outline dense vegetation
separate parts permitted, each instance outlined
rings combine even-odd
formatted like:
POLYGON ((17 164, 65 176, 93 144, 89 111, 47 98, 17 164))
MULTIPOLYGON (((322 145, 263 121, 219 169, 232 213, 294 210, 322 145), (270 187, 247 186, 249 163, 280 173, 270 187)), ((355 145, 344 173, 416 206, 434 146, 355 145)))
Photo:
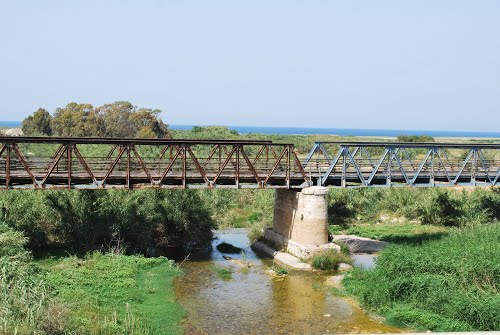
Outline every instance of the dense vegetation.
POLYGON ((498 289, 500 285, 500 224, 494 224, 467 228, 454 231, 442 239, 425 242, 421 245, 394 245, 384 250, 377 260, 377 266, 372 270, 356 269, 345 282, 347 289, 359 298, 364 305, 385 315, 388 321, 396 325, 434 331, 496 330, 500 329, 500 293, 498 289))
POLYGON ((82 259, 73 257, 43 261, 43 268, 33 261, 30 253, 24 249, 26 238, 20 233, 0 222, 0 334, 98 334, 102 335, 121 334, 177 334, 181 332, 179 322, 183 316, 183 310, 175 303, 171 286, 173 277, 180 273, 173 262, 161 257, 148 259, 140 256, 125 256, 117 253, 107 254, 93 253, 82 259), (161 311, 156 307, 162 305, 161 311))
POLYGON ((499 188, 466 190, 460 191, 451 189, 429 188, 399 188, 395 189, 349 189, 329 190, 329 219, 331 224, 344 226, 347 230, 352 224, 373 223, 405 223, 410 222, 427 225, 461 227, 478 223, 486 223, 500 219, 500 192, 499 188))
MULTIPOLYGON (((274 190, 94 191, 86 191, 0 192, 0 262, 1 269, 0 334, 52 334, 75 333, 106 334, 179 332, 178 323, 183 313, 173 301, 171 278, 179 272, 171 262, 163 258, 146 259, 141 255, 156 256, 169 247, 205 247, 210 245, 215 227, 250 227, 250 239, 257 239, 263 227, 272 225, 274 190), (68 254, 76 256, 57 259, 43 258, 50 254, 68 254), (168 313, 158 313, 159 302, 168 313), (34 263, 30 251, 40 258, 34 263)), ((500 219, 500 190, 496 189, 455 190, 402 188, 398 189, 330 189, 328 196, 331 233, 351 233, 398 243, 381 254, 378 267, 374 271, 355 270, 345 285, 365 305, 387 316, 389 320, 405 326, 436 330, 500 329, 498 320, 491 312, 499 309, 496 289, 500 276, 496 273, 499 261, 489 250, 498 254, 499 228, 486 226, 500 219), (435 310, 445 297, 454 297, 442 311, 435 310), (476 313, 465 310, 468 303, 476 313), (468 261, 469 253, 478 261, 468 261)), ((157 137, 168 136, 166 126, 158 119, 158 111, 134 108, 130 103, 119 102, 96 108, 83 104, 70 104, 51 114, 41 109, 22 123, 27 135, 157 137)), ((303 157, 316 141, 333 140, 332 136, 322 135, 307 136, 239 134, 224 127, 196 127, 191 131, 171 131, 174 138, 208 139, 214 138, 268 140, 295 144, 297 153, 303 157)), ((335 254, 317 258, 317 268, 334 268, 341 261, 348 261, 347 255, 335 254)), ((404 142, 429 141, 434 139, 411 136, 397 139, 404 142)), ((38 150, 56 150, 47 146, 29 147, 31 153, 39 154, 38 150)), ((80 149, 90 154, 102 154, 89 145, 80 149)), ((352 138, 333 137, 337 140, 356 140, 352 138)), ((215 269, 220 276, 232 276, 215 269)))
POLYGON ((418 135, 401 135, 397 137, 396 141, 399 142, 417 143, 420 142, 434 142, 434 138, 430 136, 418 135))
POLYGON ((119 101, 110 104, 106 104, 95 108, 89 104, 81 104, 73 102, 68 104, 64 107, 56 109, 53 116, 47 111, 41 108, 36 111, 22 122, 22 127, 23 133, 27 136, 33 136, 38 135, 47 136, 51 135, 69 137, 129 137, 152 138, 161 138, 168 135, 167 125, 159 118, 160 110, 145 108, 137 108, 129 102, 119 101))
POLYGON ((349 255, 349 248, 345 245, 341 245, 341 252, 337 252, 336 250, 326 250, 321 253, 314 255, 311 260, 311 265, 314 269, 323 270, 338 270, 340 263, 352 264, 352 261, 349 255))
POLYGON ((29 247, 37 253, 49 247, 58 246, 75 253, 84 253, 91 250, 99 250, 119 246, 131 253, 154 255, 161 253, 162 248, 183 246, 184 247, 203 247, 209 245, 212 239, 212 230, 215 226, 208 208, 203 203, 198 193, 192 190, 176 191, 167 191, 163 190, 149 191, 144 190, 131 192, 115 191, 81 190, 77 191, 46 191, 0 192, 0 206, 3 210, 3 220, 11 227, 24 232, 29 239, 29 247))

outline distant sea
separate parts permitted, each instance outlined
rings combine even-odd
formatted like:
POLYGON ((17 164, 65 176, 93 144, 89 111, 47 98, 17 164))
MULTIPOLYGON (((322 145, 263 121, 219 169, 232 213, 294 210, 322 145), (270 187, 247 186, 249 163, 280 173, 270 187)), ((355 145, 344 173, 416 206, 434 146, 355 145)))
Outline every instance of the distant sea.
MULTIPOLYGON (((246 126, 227 126, 229 129, 234 130, 241 134, 256 133, 268 134, 297 135, 309 135, 314 134, 329 135, 352 136, 375 136, 396 137, 400 135, 425 135, 435 137, 461 137, 484 138, 500 138, 500 132, 482 132, 460 131, 443 131, 421 130, 409 130, 357 129, 331 128, 298 128, 292 127, 288 128, 282 127, 268 127, 246 126)), ((190 130, 194 125, 169 125, 169 128, 175 130, 190 130)))
MULTIPOLYGON (((227 126, 229 129, 234 130, 241 134, 256 133, 268 134, 297 135, 305 135, 316 134, 329 135, 352 136, 375 136, 396 137, 400 135, 425 135, 435 137, 462 137, 485 138, 500 138, 500 132, 482 132, 460 131, 446 131, 424 130, 400 130, 378 129, 354 129, 332 128, 318 128, 278 127, 237 126, 227 126)), ((17 121, 0 121, 0 127, 21 127, 21 122, 17 121)), ((169 128, 173 130, 189 130, 193 128, 193 125, 182 125, 170 124, 169 128)))
POLYGON ((1 128, 10 127, 14 128, 21 127, 21 122, 19 121, 0 121, 0 126, 1 128))

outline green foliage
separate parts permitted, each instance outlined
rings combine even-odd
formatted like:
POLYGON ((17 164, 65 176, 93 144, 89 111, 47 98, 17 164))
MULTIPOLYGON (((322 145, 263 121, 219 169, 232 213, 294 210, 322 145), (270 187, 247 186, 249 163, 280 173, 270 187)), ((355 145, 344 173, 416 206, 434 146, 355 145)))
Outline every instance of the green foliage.
POLYGON ((0 257, 9 257, 18 258, 21 256, 24 258, 26 252, 25 247, 27 240, 21 232, 12 229, 0 221, 0 257))
POLYGON ((157 254, 161 248, 180 246, 189 247, 205 247, 211 244, 215 223, 211 216, 210 210, 206 207, 195 190, 161 190, 153 191, 141 190, 132 192, 88 190, 78 191, 52 191, 0 192, 0 206, 5 209, 5 220, 8 225, 24 232, 29 239, 29 247, 38 252, 48 244, 57 244, 69 247, 74 252, 80 253, 85 251, 103 248, 107 250, 116 246, 125 247, 132 253, 138 252, 152 254, 157 254))
POLYGON ((67 137, 128 137, 151 138, 162 138, 169 135, 167 127, 159 117, 161 111, 157 109, 139 108, 133 106, 130 102, 119 101, 94 108, 91 104, 80 104, 72 102, 61 108, 57 108, 53 117, 44 109, 37 110, 32 116, 28 116, 23 122, 23 132, 27 135, 55 135, 67 137))
POLYGON ((38 135, 47 136, 52 136, 52 118, 50 114, 45 109, 39 108, 32 116, 28 116, 27 118, 23 120, 22 125, 22 131, 25 136, 34 136, 38 135))
POLYGON ((181 334, 180 322, 184 315, 182 309, 176 304, 171 280, 181 272, 173 262, 162 257, 156 258, 145 258, 141 256, 126 256, 118 254, 107 254, 93 253, 83 259, 72 257, 42 262, 45 271, 32 261, 31 254, 24 249, 27 239, 19 232, 0 222, 0 334, 98 334, 102 335, 135 334, 181 334))
POLYGON ((2 210, 2 219, 8 226, 13 228, 18 231, 22 231, 28 239, 28 248, 37 252, 46 246, 48 237, 53 226, 55 214, 47 204, 45 200, 46 194, 42 192, 28 191, 16 192, 0 192, 0 207, 2 210))
POLYGON ((219 189, 217 190, 202 190, 198 191, 201 199, 210 209, 213 214, 212 217, 219 227, 249 228, 248 236, 251 241, 255 241, 261 237, 263 228, 272 226, 272 221, 274 206, 274 190, 242 190, 219 189))
POLYGON ((218 277, 224 280, 231 280, 232 278, 232 273, 230 269, 222 267, 214 266, 213 269, 215 273, 216 273, 218 277))
POLYGON ((424 135, 401 135, 399 136, 398 136, 396 141, 399 142, 407 142, 411 143, 422 142, 433 142, 435 141, 433 137, 424 135))
POLYGON ((421 202, 417 208, 417 218, 424 224, 429 224, 443 226, 460 226, 460 221, 461 213, 459 200, 455 199, 449 192, 441 192, 435 193, 429 198, 429 201, 421 202))
POLYGON ((66 308, 52 298, 51 289, 40 270, 31 260, 31 255, 23 248, 27 240, 21 233, 10 228, 0 222, 0 334, 17 334, 21 335, 28 334, 59 334, 60 327, 64 327, 66 316, 66 308))
POLYGON ((63 108, 57 108, 52 119, 52 128, 55 135, 66 137, 71 136, 76 137, 95 136, 99 136, 95 131, 97 124, 93 119, 91 113, 93 110, 93 106, 89 104, 80 104, 73 102, 68 104, 63 108))
POLYGON ((185 314, 174 300, 174 294, 172 288, 172 278, 180 274, 179 269, 173 262, 162 257, 154 258, 146 258, 139 256, 128 256, 112 254, 91 253, 83 259, 71 257, 60 260, 48 268, 47 280, 57 291, 57 296, 69 306, 70 310, 67 327, 76 333, 95 334, 181 334, 179 322, 185 314))
POLYGON ((472 227, 453 231, 443 239, 427 241, 420 245, 393 245, 385 249, 377 259, 377 265, 373 270, 357 269, 343 281, 349 292, 357 296, 361 303, 370 308, 378 310, 395 320, 399 320, 407 326, 432 330, 500 330, 500 295, 497 288, 500 287, 500 225, 493 224, 472 227))
POLYGON ((337 270, 340 263, 347 263, 351 265, 352 261, 349 256, 343 253, 339 252, 335 250, 327 250, 323 252, 313 256, 311 261, 311 265, 314 269, 323 270, 337 270))
POLYGON ((387 217, 395 219, 399 222, 417 222, 428 225, 447 226, 462 226, 490 222, 499 218, 500 210, 500 192, 496 189, 477 189, 471 192, 432 188, 423 189, 403 188, 395 188, 393 189, 352 189, 330 190, 328 195, 329 207, 329 220, 331 224, 340 225, 344 229, 351 224, 356 223, 378 222, 382 221, 381 217, 387 217))
POLYGON ((350 256, 351 253, 349 247, 345 242, 341 241, 334 241, 334 243, 340 247, 340 252, 343 254, 347 256, 350 256))
POLYGON ((449 230, 448 228, 436 226, 429 226, 418 224, 405 223, 403 224, 368 224, 354 225, 346 229, 338 228, 338 226, 330 226, 330 232, 334 234, 350 234, 373 239, 394 243, 420 243, 427 240, 434 239, 438 239, 448 234, 449 230))
POLYGON ((344 226, 356 219, 369 218, 373 217, 377 210, 377 206, 381 191, 372 189, 358 189, 354 190, 348 189, 330 189, 328 195, 328 216, 330 224, 344 225, 344 226))
POLYGON ((469 324, 444 317, 439 314, 413 307, 410 305, 400 304, 402 305, 396 305, 390 310, 386 316, 386 322, 395 326, 402 328, 409 327, 424 332, 430 330, 437 332, 447 332, 468 331, 472 331, 473 329, 469 324))
POLYGON ((281 276, 285 276, 289 274, 289 270, 287 268, 283 267, 279 267, 273 266, 272 270, 278 275, 281 276))

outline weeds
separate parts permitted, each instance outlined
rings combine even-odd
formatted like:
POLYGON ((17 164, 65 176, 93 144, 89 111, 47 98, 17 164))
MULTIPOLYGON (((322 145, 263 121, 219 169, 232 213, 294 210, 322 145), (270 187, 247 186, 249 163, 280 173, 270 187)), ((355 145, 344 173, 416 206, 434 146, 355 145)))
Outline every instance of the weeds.
POLYGON ((228 269, 227 268, 214 266, 213 269, 214 271, 220 279, 227 280, 231 280, 232 278, 232 271, 228 269))
POLYGON ((272 269, 277 275, 281 276, 285 276, 289 274, 289 270, 287 268, 283 267, 273 266, 272 269))
POLYGON ((337 270, 340 263, 347 263, 351 265, 352 261, 348 255, 342 253, 335 250, 327 250, 312 257, 311 265, 314 269, 323 270, 337 270))
POLYGON ((500 285, 500 224, 495 224, 467 228, 453 231, 441 239, 424 242, 420 245, 392 245, 385 249, 377 259, 377 265, 373 270, 355 269, 343 282, 348 291, 358 297, 361 303, 386 315, 391 322, 400 322, 403 326, 435 331, 478 330, 500 330, 500 293, 498 289, 500 285))

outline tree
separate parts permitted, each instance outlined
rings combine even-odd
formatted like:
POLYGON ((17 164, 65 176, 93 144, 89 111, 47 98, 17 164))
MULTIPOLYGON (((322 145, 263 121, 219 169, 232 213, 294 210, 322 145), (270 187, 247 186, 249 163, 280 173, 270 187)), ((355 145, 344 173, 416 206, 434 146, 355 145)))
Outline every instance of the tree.
POLYGON ((145 108, 141 108, 141 109, 131 115, 129 119, 134 125, 136 129, 135 137, 144 138, 161 138, 165 137, 168 133, 167 126, 163 122, 158 116, 162 112, 157 109, 154 110, 145 108))
POLYGON ((122 101, 118 101, 111 104, 106 104, 95 109, 97 117, 102 118, 104 124, 106 137, 134 137, 136 130, 133 125, 129 120, 130 116, 134 111, 134 106, 130 102, 122 101))
POLYGON ((30 136, 37 135, 41 135, 52 136, 52 118, 48 111, 44 109, 40 108, 31 116, 29 116, 23 120, 22 125, 22 129, 24 134, 30 136))
POLYGON ((422 135, 401 135, 397 137, 397 142, 417 143, 420 142, 420 143, 427 142, 434 142, 434 138, 430 136, 422 135))
POLYGON ((113 103, 104 105, 96 108, 89 104, 80 104, 73 102, 68 104, 62 108, 57 108, 52 118, 45 109, 40 109, 31 116, 27 117, 23 122, 23 130, 25 134, 30 135, 54 135, 65 137, 118 137, 163 138, 169 136, 167 125, 159 118, 160 110, 156 109, 142 108, 138 109, 129 102, 125 101, 118 101, 113 103))
POLYGON ((63 108, 57 108, 53 118, 52 125, 54 133, 60 136, 69 137, 76 137, 95 136, 92 129, 93 125, 88 120, 89 115, 93 109, 93 106, 89 104, 80 104, 73 102, 68 104, 63 108))

